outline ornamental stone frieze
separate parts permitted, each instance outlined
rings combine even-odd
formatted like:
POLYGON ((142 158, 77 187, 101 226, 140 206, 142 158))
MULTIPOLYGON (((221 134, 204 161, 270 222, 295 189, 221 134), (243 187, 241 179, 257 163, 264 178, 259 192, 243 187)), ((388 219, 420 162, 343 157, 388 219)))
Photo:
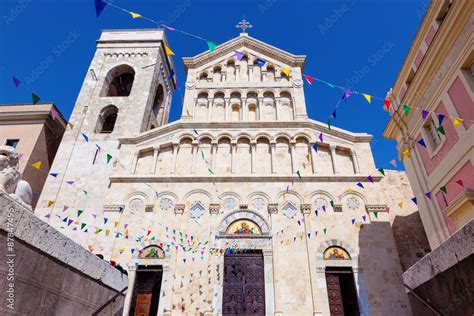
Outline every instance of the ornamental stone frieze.
POLYGON ((175 204, 174 211, 175 214, 182 214, 184 213, 185 205, 186 204, 175 204))
POLYGON ((219 203, 211 203, 209 206, 209 210, 210 214, 218 214, 220 210, 221 206, 219 203))
POLYGON ((300 210, 301 210, 303 214, 309 214, 311 211, 311 204, 301 204, 300 206, 300 210))
POLYGON ((366 211, 369 212, 385 212, 387 209, 387 205, 385 204, 367 204, 366 207, 366 211))
POLYGON ((125 207, 125 205, 123 204, 105 204, 103 207, 104 212, 121 212, 125 207))
POLYGON ((267 207, 269 214, 277 214, 278 212, 278 203, 274 203, 272 204, 268 204, 268 207, 267 207))

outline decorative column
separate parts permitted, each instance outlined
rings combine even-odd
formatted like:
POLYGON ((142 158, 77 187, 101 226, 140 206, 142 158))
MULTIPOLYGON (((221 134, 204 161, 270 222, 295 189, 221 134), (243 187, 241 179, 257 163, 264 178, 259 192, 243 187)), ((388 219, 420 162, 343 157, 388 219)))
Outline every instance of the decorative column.
POLYGON ((339 173, 338 172, 336 157, 336 146, 334 145, 330 145, 330 149, 331 159, 333 167, 333 173, 335 174, 339 173))
POLYGON ((278 97, 274 97, 275 102, 274 103, 275 108, 275 112, 276 118, 274 119, 278 121, 279 117, 279 113, 278 109, 279 109, 280 98, 278 97))
POLYGON ((290 151, 291 161, 292 173, 295 173, 296 171, 296 162, 295 147, 296 141, 290 141, 290 151))
POLYGON ((254 140, 252 140, 250 144, 251 154, 251 173, 253 174, 255 173, 255 169, 256 161, 255 163, 256 155, 256 141, 254 140))
POLYGON ((211 115, 214 104, 213 105, 214 100, 213 98, 209 98, 208 101, 208 122, 210 122, 212 118, 212 115, 211 115))
POLYGON ((153 148, 153 160, 151 169, 150 173, 153 174, 155 173, 157 163, 157 159, 159 152, 160 149, 159 146, 153 148))
POLYGON ((192 166, 191 173, 194 174, 196 173, 196 168, 197 152, 199 148, 198 145, 198 143, 195 139, 192 143, 192 155, 193 153, 192 160, 192 166))
POLYGON ((173 153, 171 169, 171 174, 175 174, 176 166, 177 157, 177 153, 179 146, 179 144, 177 143, 173 143, 173 153))
POLYGON ((317 173, 316 164, 316 157, 317 153, 316 152, 312 147, 311 143, 309 143, 309 149, 311 160, 312 170, 313 174, 315 174, 317 173))
POLYGON ((270 143, 271 161, 271 172, 272 174, 276 174, 277 173, 276 166, 275 154, 276 148, 276 142, 272 142, 270 143))
POLYGON ((230 116, 229 112, 230 108, 230 98, 225 98, 225 110, 224 117, 225 115, 224 119, 225 121, 229 121, 230 120, 230 116))
POLYGON ((213 142, 211 143, 212 159, 212 171, 215 172, 216 164, 216 163, 218 144, 217 142, 213 142))
POLYGON ((237 142, 235 141, 231 141, 231 173, 235 173, 236 171, 236 148, 237 142))
POLYGON ((357 155, 355 151, 355 149, 351 149, 352 163, 353 163, 354 173, 356 174, 360 173, 360 169, 359 167, 357 155))
POLYGON ((136 168, 138 160, 138 156, 139 152, 135 152, 133 158, 130 172, 132 173, 130 174, 134 174, 136 172, 136 168))
POLYGON ((258 105, 257 114, 257 119, 258 121, 262 120, 263 101, 263 97, 258 97, 258 103, 257 107, 258 105))
POLYGON ((248 119, 248 113, 247 102, 247 98, 242 98, 241 101, 242 112, 241 121, 247 121, 248 119))

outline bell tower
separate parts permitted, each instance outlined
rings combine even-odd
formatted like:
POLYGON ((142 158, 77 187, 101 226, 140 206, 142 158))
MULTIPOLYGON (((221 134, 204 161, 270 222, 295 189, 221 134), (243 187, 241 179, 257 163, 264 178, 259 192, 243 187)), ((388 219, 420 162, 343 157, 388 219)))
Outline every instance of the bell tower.
POLYGON ((64 205, 79 208, 101 208, 92 202, 105 195, 109 182, 109 176, 113 167, 120 163, 117 159, 119 150, 119 138, 132 137, 167 124, 173 92, 176 86, 174 66, 172 59, 166 54, 167 39, 163 30, 155 29, 143 29, 139 30, 103 30, 97 42, 96 52, 88 69, 70 119, 70 124, 64 135, 50 172, 58 173, 58 177, 49 177, 44 187, 38 208, 51 213, 45 200, 57 201, 52 207, 55 214, 64 205), (87 191, 88 198, 78 192, 87 191), (73 186, 64 183, 73 181, 73 186))

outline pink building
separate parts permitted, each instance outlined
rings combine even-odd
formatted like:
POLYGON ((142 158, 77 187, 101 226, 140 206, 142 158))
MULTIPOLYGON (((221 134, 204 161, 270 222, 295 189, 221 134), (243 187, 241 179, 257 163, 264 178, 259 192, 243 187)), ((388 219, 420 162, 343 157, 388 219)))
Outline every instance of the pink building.
POLYGON ((473 45, 474 1, 464 0, 441 0, 431 2, 394 85, 388 96, 391 103, 389 120, 384 132, 386 138, 396 140, 398 153, 406 168, 407 174, 414 192, 420 214, 432 251, 403 273, 404 284, 408 290, 413 312, 417 315, 472 315, 474 311, 472 303, 474 299, 474 276, 474 219, 474 101, 474 58, 473 45))

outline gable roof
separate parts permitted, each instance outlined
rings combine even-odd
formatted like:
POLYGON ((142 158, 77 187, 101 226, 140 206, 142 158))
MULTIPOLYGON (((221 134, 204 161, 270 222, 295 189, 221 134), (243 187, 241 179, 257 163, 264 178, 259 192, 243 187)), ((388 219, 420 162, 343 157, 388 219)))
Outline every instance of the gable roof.
POLYGON ((275 47, 249 36, 245 33, 241 33, 239 37, 237 37, 217 46, 213 52, 206 51, 193 57, 184 57, 183 60, 186 71, 190 69, 199 67, 227 54, 243 47, 246 47, 290 66, 303 68, 306 60, 306 55, 295 55, 287 52, 275 47))

